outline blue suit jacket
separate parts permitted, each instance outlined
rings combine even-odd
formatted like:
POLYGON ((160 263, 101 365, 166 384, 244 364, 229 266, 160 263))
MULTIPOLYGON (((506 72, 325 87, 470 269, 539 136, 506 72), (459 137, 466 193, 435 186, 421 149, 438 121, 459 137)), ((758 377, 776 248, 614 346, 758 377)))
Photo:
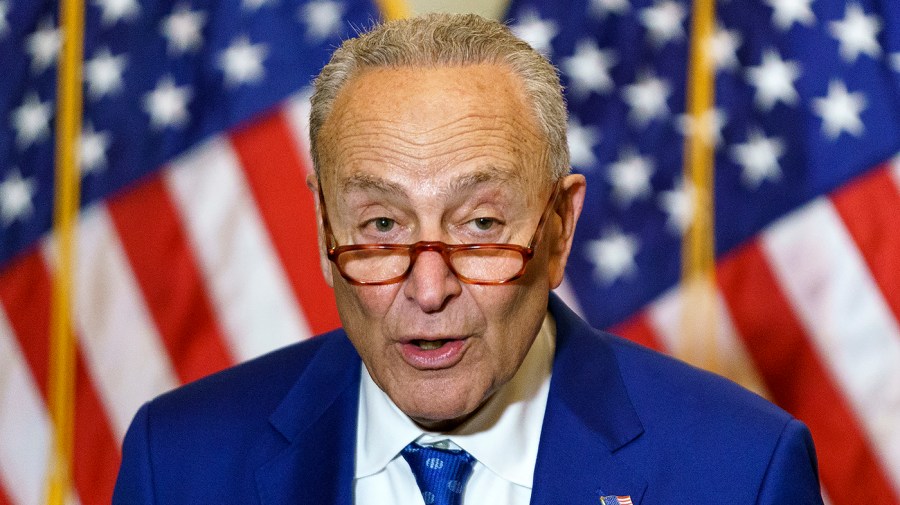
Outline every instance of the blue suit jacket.
MULTIPOLYGON (((821 504, 813 444, 806 427, 787 413, 730 382, 614 336, 593 330, 553 295, 549 307, 557 322, 557 345, 549 397, 536 464, 532 505, 598 504, 600 495, 630 495, 635 504, 821 504)), ((342 330, 336 331, 286 348, 165 394, 140 408, 125 439, 122 463, 113 502, 117 504, 352 504, 352 496, 360 358, 342 330)))

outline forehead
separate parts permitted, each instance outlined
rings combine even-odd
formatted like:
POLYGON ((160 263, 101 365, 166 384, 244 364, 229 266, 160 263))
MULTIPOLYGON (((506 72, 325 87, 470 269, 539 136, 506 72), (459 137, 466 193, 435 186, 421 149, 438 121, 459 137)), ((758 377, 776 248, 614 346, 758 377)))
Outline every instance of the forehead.
POLYGON ((538 185, 548 177, 547 143, 536 122, 519 77, 502 65, 483 64, 457 67, 413 68, 384 68, 367 70, 349 80, 336 98, 331 114, 320 131, 320 153, 326 187, 336 183, 339 189, 348 181, 381 179, 402 186, 432 188, 457 184, 460 179, 488 182, 494 177, 497 181, 531 187, 538 185))

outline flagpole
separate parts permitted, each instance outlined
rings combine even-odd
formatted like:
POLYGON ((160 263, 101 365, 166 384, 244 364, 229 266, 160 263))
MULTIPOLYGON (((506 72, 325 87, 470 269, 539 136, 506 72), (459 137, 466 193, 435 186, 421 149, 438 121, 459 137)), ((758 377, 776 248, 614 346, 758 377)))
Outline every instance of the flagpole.
POLYGON ((715 0, 694 0, 692 13, 687 97, 688 133, 685 139, 683 166, 686 191, 691 202, 691 220, 682 242, 682 334, 680 340, 679 356, 696 365, 715 371, 721 371, 716 343, 717 304, 715 274, 714 195, 715 107, 715 68, 711 48, 715 27, 715 0))
POLYGON ((74 419, 76 368, 76 341, 72 321, 72 310, 76 229, 80 198, 79 173, 79 141, 81 133, 84 8, 83 0, 62 0, 60 4, 60 24, 62 28, 62 48, 58 67, 56 121, 54 219, 53 226, 56 248, 52 295, 49 364, 49 400, 53 431, 53 439, 47 490, 47 504, 62 505, 66 502, 71 488, 74 445, 74 419))

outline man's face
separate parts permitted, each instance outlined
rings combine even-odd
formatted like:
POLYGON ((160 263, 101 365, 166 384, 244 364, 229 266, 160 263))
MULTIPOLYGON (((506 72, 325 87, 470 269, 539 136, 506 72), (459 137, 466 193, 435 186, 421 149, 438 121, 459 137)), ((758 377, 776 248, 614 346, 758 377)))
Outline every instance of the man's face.
MULTIPOLYGON (((410 243, 420 241, 528 244, 551 192, 546 143, 526 103, 520 80, 504 68, 490 64, 451 68, 410 68, 370 70, 351 79, 341 91, 319 137, 327 211, 337 244, 410 243)), ((342 324, 375 381, 406 414, 424 426, 443 430, 465 419, 516 372, 536 336, 545 314, 548 292, 560 282, 584 188, 580 175, 565 178, 559 202, 548 220, 542 238, 524 276, 511 284, 490 286, 466 284, 457 279, 436 251, 421 252, 409 276, 401 282, 382 286, 351 286, 334 267, 326 262, 326 277, 333 284, 342 324)))

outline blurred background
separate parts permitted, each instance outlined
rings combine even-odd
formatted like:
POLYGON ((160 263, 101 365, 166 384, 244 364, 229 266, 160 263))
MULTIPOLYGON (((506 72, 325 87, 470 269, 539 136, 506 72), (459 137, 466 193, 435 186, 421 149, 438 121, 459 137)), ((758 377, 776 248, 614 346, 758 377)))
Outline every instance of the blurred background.
POLYGON ((509 2, 508 0, 486 0, 482 1, 472 0, 461 0, 457 1, 445 0, 410 0, 406 2, 412 14, 419 14, 431 12, 470 13, 475 13, 491 19, 500 20, 505 20, 509 2))
POLYGON ((303 181, 311 168, 307 148, 308 84, 340 41, 376 20, 430 11, 476 12, 509 22, 513 30, 558 65, 567 92, 571 164, 588 178, 588 194, 561 295, 593 325, 728 376, 778 404, 809 425, 816 443, 824 495, 831 504, 900 504, 900 109, 900 3, 877 0, 537 0, 487 1, 387 0, 89 0, 36 1, 0 0, 0 279, 0 504, 109 503, 125 431, 138 406, 162 392, 276 348, 340 326, 332 295, 320 273, 312 201, 303 181))

